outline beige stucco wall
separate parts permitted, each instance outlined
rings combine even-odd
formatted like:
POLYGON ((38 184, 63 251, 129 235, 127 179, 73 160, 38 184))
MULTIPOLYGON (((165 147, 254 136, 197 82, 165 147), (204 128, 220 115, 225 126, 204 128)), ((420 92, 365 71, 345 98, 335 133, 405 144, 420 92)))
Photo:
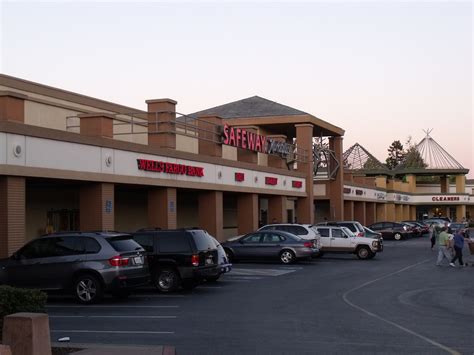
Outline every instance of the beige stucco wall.
MULTIPOLYGON (((31 101, 25 101, 25 123, 31 125, 61 130, 66 130, 66 117, 71 116, 76 116, 82 112, 78 111, 75 111, 31 101)), ((67 124, 77 126, 79 123, 77 118, 74 120, 70 120, 67 124)), ((73 132, 80 130, 76 128, 73 132)))
POLYGON ((197 154, 199 153, 199 142, 197 138, 195 138, 178 134, 176 136, 176 150, 181 151, 197 154))
POLYGON ((313 187, 314 195, 317 196, 325 196, 327 193, 326 188, 326 184, 314 184, 313 187))
POLYGON ((235 147, 230 146, 226 145, 222 145, 222 157, 225 159, 236 161, 237 161, 237 148, 235 147))

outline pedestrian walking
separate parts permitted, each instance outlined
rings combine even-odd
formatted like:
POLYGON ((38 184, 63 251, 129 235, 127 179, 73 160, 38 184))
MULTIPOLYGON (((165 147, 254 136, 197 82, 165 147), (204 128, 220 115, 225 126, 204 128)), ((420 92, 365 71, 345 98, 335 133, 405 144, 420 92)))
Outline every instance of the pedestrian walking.
POLYGON ((450 262, 451 262, 452 256, 449 251, 450 236, 447 232, 447 228, 448 227, 444 226, 438 236, 438 255, 436 263, 437 266, 440 266, 444 258, 445 258, 450 262))
POLYGON ((459 231, 454 235, 453 240, 453 244, 455 255, 452 259, 450 265, 450 266, 455 267, 455 261, 458 260, 460 265, 460 266, 464 266, 462 253, 464 245, 464 238, 461 232, 459 231))
POLYGON ((436 229, 434 224, 432 222, 429 227, 429 236, 431 243, 431 249, 432 251, 436 243, 436 233, 437 235, 436 229))

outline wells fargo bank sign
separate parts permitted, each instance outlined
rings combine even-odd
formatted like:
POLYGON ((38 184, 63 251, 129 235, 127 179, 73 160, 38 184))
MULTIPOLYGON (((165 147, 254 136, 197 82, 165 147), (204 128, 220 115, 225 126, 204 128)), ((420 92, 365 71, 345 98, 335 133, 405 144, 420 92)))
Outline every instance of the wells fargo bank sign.
POLYGON ((232 146, 256 152, 267 154, 276 154, 285 158, 289 156, 293 153, 292 145, 275 139, 251 132, 241 128, 232 127, 225 123, 223 130, 223 144, 232 146))
POLYGON ((178 164, 160 161, 151 160, 143 159, 137 159, 138 170, 150 171, 152 172, 169 174, 202 177, 204 176, 204 167, 191 166, 183 164, 178 164))

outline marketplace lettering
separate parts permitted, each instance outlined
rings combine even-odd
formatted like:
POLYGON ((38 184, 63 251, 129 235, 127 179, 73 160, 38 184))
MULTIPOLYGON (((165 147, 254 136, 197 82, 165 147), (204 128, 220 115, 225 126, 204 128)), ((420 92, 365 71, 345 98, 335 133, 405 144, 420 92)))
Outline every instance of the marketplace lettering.
POLYGON ((138 170, 141 170, 162 173, 191 176, 202 177, 204 176, 204 168, 200 167, 190 166, 182 164, 178 164, 159 161, 150 160, 142 159, 137 159, 138 170))
POLYGON ((439 196, 441 197, 434 196, 436 197, 432 197, 432 201, 460 201, 460 198, 457 196, 439 196))
POLYGON ((290 154, 291 145, 285 142, 280 141, 258 134, 246 130, 242 128, 234 128, 225 123, 223 131, 223 144, 266 154, 276 154, 285 157, 289 156, 290 154))

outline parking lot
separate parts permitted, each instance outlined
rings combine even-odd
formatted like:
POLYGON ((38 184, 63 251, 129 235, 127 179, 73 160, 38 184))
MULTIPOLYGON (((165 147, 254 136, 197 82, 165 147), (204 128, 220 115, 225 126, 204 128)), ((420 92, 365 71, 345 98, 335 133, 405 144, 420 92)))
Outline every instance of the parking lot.
POLYGON ((289 265, 274 263, 236 263, 231 273, 223 276, 219 282, 205 284, 192 291, 167 295, 159 294, 150 288, 140 290, 126 300, 117 301, 108 297, 99 305, 82 306, 67 297, 52 296, 48 303, 52 341, 65 336, 71 337, 71 343, 86 343, 175 345, 179 354, 224 354, 256 353, 260 354, 369 353, 410 353, 415 354, 470 353, 474 352, 474 301, 473 266, 460 269, 434 266, 436 252, 429 250, 429 242, 425 237, 403 241, 385 241, 385 251, 371 260, 362 261, 351 255, 326 255, 321 259, 289 265))

